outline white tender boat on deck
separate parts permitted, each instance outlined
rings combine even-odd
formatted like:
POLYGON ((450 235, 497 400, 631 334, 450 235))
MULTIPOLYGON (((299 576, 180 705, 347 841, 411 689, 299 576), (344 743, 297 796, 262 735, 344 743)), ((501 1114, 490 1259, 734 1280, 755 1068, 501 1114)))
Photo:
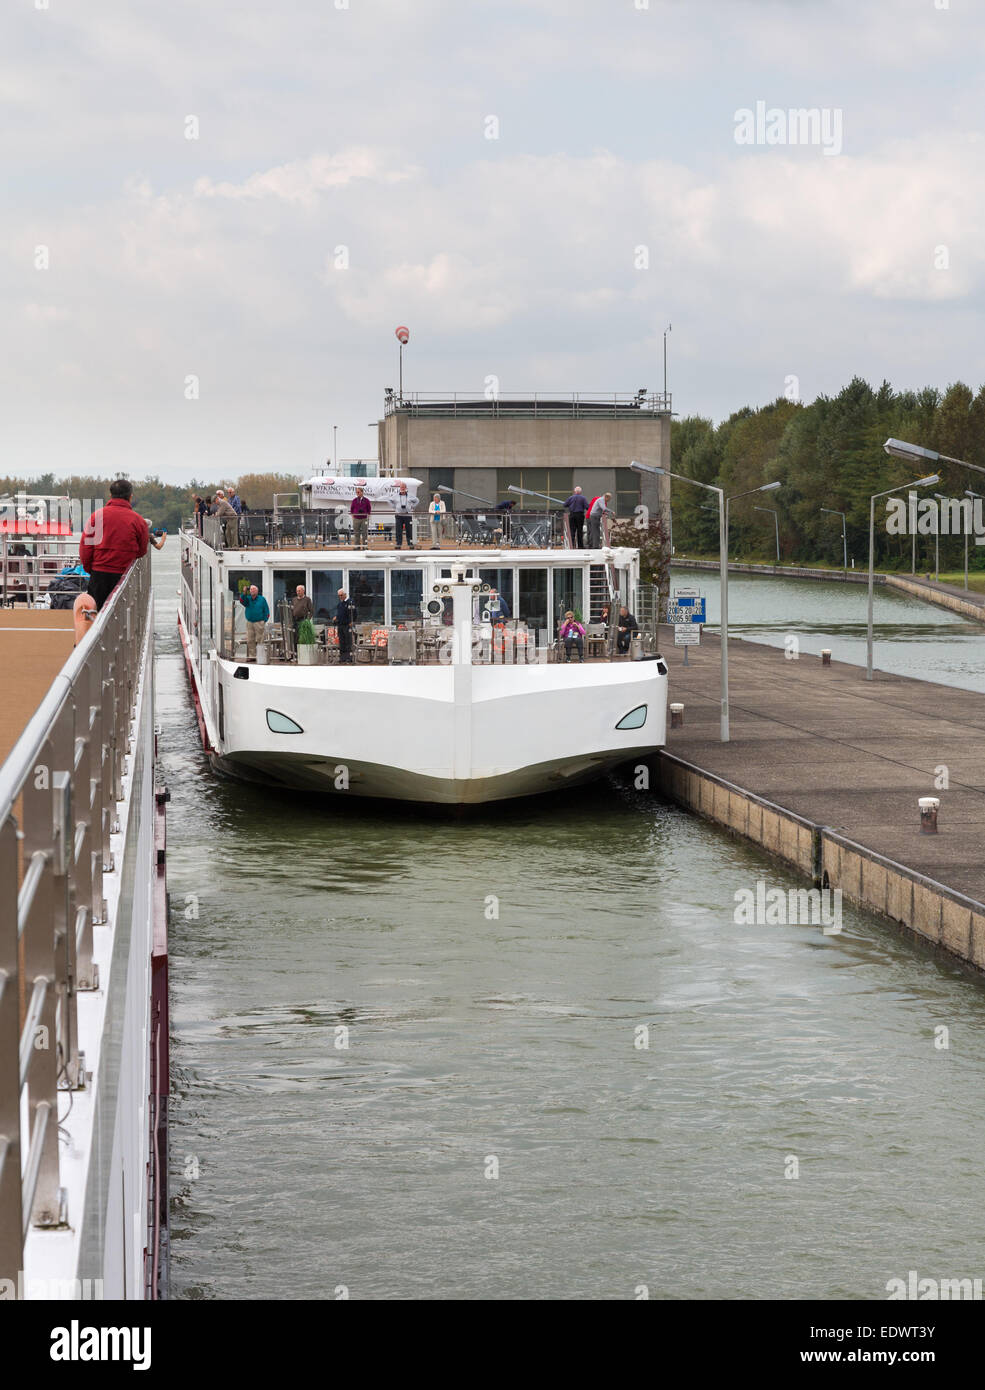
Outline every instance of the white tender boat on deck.
POLYGON ((240 548, 224 547, 219 529, 206 517, 202 534, 183 532, 179 622, 205 746, 217 771, 248 781, 329 793, 459 805, 479 803, 551 791, 594 778, 615 766, 652 755, 666 740, 667 668, 655 648, 656 622, 643 623, 628 652, 619 653, 616 624, 595 622, 604 603, 655 613, 655 602, 640 581, 636 549, 495 548, 446 543, 441 549, 399 551, 371 540, 369 549, 320 546, 293 520, 286 529, 296 548, 284 548, 282 537, 252 516, 239 526, 240 548), (246 660, 245 623, 238 595, 254 583, 267 599, 271 612, 266 648, 255 662, 246 660), (300 583, 313 601, 318 642, 300 665, 288 603, 300 583), (334 618, 339 588, 356 604, 354 664, 339 664, 334 618), (585 661, 565 651, 557 632, 567 609, 582 615, 587 631, 585 661), (511 617, 497 623, 488 603, 491 589, 504 599, 511 617))

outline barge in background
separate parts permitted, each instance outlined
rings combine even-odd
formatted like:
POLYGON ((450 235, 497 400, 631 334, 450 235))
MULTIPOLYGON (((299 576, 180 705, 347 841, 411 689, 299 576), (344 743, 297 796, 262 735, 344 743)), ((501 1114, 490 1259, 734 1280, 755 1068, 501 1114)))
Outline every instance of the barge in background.
POLYGON ((322 533, 320 548, 294 525, 281 535, 259 532, 253 515, 238 528, 239 545, 228 546, 214 517, 182 532, 179 625, 205 746, 217 771, 244 780, 306 790, 457 805, 474 804, 550 791, 592 779, 619 764, 651 755, 666 742, 667 667, 656 650, 656 594, 639 581, 639 552, 632 548, 554 549, 545 534, 523 549, 454 540, 429 550, 400 551, 384 540, 365 549, 343 548, 322 533), (258 662, 247 661, 241 592, 254 583, 267 598, 273 620, 258 662), (300 665, 288 600, 302 583, 314 602, 317 643, 300 665), (356 604, 355 663, 340 664, 334 618, 339 588, 356 604), (565 610, 584 614, 588 629, 586 662, 567 662, 557 631, 565 610), (645 606, 650 616, 627 654, 618 653, 615 616, 623 602, 636 614, 645 606), (510 617, 499 622, 487 596, 493 589, 506 601, 510 617), (610 623, 599 622, 603 605, 610 605, 610 623))

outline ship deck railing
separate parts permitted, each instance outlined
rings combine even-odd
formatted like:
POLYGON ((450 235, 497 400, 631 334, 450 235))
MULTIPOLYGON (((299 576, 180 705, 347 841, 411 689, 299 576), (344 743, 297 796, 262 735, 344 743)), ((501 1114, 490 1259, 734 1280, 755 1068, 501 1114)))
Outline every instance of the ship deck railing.
MULTIPOLYGON (((184 524, 187 531, 198 534, 213 550, 301 550, 354 551, 351 526, 339 527, 334 509, 305 510, 280 508, 251 511, 237 520, 232 545, 220 518, 209 516, 200 519, 200 526, 193 517, 184 524)), ((438 536, 439 548, 456 550, 485 549, 545 550, 570 548, 566 513, 559 509, 552 511, 516 511, 506 514, 480 509, 468 511, 460 510, 445 512, 438 536)), ((396 519, 389 515, 368 522, 368 548, 372 550, 394 550, 396 519)), ((425 551, 434 547, 427 513, 422 509, 414 513, 412 524, 415 550, 425 551)), ((607 517, 601 543, 608 544, 611 522, 607 517)))
MULTIPOLYGON (((351 653, 353 665, 426 665, 449 664, 454 660, 452 626, 441 623, 414 620, 396 624, 365 622, 353 626, 351 653)), ((518 619, 501 624, 476 622, 473 626, 472 665, 512 665, 553 664, 579 660, 575 644, 569 654, 556 629, 532 626, 518 619)), ((583 653, 586 663, 630 661, 658 654, 656 628, 640 627, 625 653, 618 650, 616 626, 596 620, 584 623, 583 653)), ((288 605, 282 602, 278 620, 269 623, 262 664, 287 668, 298 664, 298 644, 288 605)), ((229 609, 223 600, 223 640, 219 644, 219 654, 225 659, 248 665, 246 635, 238 604, 229 609)), ((316 640, 306 666, 339 666, 340 651, 337 627, 333 623, 314 622, 316 640)))
POLYGON ((46 593, 52 582, 65 569, 78 563, 79 551, 79 536, 51 536, 1 533, 0 538, 0 604, 11 607, 16 603, 34 604, 46 593))
POLYGON ((24 1268, 24 1244, 31 1228, 80 1227, 84 1212, 65 1210, 59 1151, 59 1098, 87 1084, 78 1026, 78 995, 98 987, 93 958, 93 927, 107 920, 103 876, 114 869, 110 840, 123 796, 131 725, 138 694, 150 613, 150 560, 145 556, 133 565, 58 674, 0 769, 0 1279, 15 1280, 24 1268))

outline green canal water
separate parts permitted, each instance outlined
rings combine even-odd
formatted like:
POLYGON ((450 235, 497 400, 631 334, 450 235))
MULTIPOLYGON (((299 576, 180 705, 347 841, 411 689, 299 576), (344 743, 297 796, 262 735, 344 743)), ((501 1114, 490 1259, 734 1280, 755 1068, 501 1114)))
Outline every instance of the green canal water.
MULTIPOLYGON (((610 781, 580 792, 456 818, 415 810, 318 802, 217 781, 202 759, 174 626, 175 546, 156 557, 158 709, 165 780, 170 788, 168 868, 171 895, 173 1296, 181 1298, 639 1298, 884 1298, 890 1278, 984 1276, 980 1186, 985 1124, 979 1099, 985 1067, 985 989, 980 981, 870 915, 845 908, 840 935, 816 927, 736 925, 735 894, 750 887, 804 887, 797 875, 627 782, 610 781)), ((852 642, 849 613, 806 583, 735 583, 732 619, 751 636, 852 642)), ((939 677, 956 662, 951 618, 918 605, 909 659, 939 677)), ((879 624, 909 623, 895 600, 877 596, 879 624)))

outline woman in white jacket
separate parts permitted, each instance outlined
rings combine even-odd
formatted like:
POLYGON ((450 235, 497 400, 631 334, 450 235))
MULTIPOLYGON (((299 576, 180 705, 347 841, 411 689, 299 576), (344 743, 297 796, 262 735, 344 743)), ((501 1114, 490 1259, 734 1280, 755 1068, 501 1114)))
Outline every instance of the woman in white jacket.
POLYGON ((440 548, 440 542, 443 534, 444 516, 446 509, 445 505, 439 493, 435 492, 429 506, 428 511, 432 548, 440 548))

